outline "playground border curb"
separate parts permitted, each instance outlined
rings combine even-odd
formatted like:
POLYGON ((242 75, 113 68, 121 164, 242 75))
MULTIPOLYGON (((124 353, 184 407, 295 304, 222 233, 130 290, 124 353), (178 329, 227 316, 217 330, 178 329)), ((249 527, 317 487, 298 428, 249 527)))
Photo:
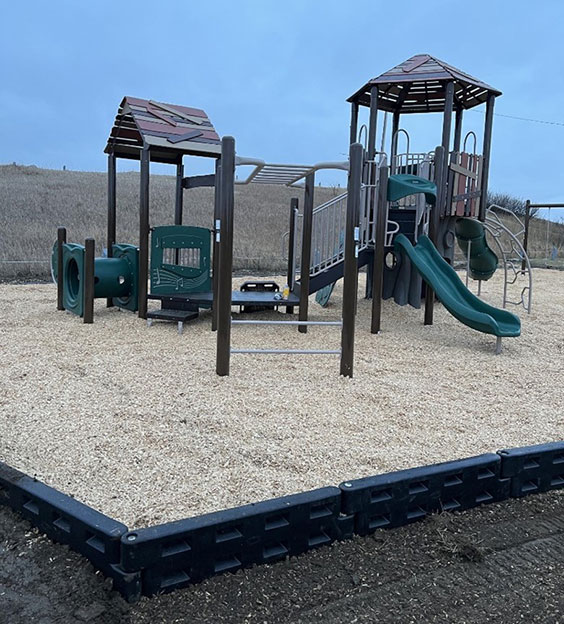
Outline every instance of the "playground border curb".
POLYGON ((471 509, 477 506, 535 493, 564 488, 564 441, 499 451, 449 462, 414 468, 343 482, 338 488, 331 486, 136 530, 129 530, 125 525, 9 466, 0 461, 0 505, 8 505, 53 540, 64 544, 88 558, 95 567, 114 581, 114 588, 128 601, 187 586, 221 573, 284 559, 356 534, 363 536, 382 528, 393 528, 423 519, 430 513, 471 509))

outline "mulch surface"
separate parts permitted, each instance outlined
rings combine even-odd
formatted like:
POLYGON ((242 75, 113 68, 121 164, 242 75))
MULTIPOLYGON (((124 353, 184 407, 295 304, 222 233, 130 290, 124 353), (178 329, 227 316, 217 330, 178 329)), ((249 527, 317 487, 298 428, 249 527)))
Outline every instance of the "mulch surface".
POLYGON ((564 622, 564 494, 556 492, 487 506, 459 514, 443 514, 430 517, 423 522, 390 531, 378 531, 372 537, 349 540, 270 566, 262 566, 210 579, 194 587, 153 598, 144 598, 135 605, 126 604, 111 588, 111 582, 95 572, 87 560, 37 533, 31 526, 5 507, 0 509, 0 622, 11 623, 172 623, 287 623, 442 622, 455 623, 508 622, 564 622))

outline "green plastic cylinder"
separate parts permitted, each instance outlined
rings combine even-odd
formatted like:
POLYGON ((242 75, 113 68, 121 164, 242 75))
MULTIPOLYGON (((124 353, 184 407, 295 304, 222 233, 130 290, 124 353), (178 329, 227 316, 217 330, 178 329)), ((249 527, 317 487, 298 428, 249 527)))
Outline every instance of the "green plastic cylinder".
POLYGON ((96 258, 94 265, 94 279, 95 285, 94 292, 95 298, 117 298, 126 297, 131 293, 132 287, 132 273, 130 265, 125 258, 96 258))

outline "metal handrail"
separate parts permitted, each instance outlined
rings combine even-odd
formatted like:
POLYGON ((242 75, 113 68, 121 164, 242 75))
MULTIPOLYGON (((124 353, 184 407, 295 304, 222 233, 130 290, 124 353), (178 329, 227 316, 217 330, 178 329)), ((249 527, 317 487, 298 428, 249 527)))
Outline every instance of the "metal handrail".
POLYGON ((463 142, 463 152, 466 152, 466 143, 469 137, 473 135, 474 143, 474 151, 471 153, 475 155, 477 154, 477 139, 476 135, 473 131, 469 131, 466 135, 463 142))
POLYGON ((393 143, 393 153, 396 154, 399 140, 399 134, 402 133, 406 136, 406 153, 410 153, 410 137, 408 132, 404 128, 399 128, 393 135, 392 139, 393 143))

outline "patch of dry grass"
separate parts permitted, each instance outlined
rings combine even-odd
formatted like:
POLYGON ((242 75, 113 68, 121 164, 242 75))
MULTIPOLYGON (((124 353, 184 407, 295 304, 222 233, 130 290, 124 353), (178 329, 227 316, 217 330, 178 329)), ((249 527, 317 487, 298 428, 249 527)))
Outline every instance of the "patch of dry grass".
MULTIPOLYGON (((0 166, 0 278, 46 278, 49 274, 49 264, 1 264, 6 260, 44 260, 50 258, 57 227, 62 225, 67 227, 69 241, 82 242, 88 237, 94 237, 97 243, 97 254, 101 254, 106 239, 107 207, 107 178, 105 173, 58 171, 12 165, 0 166)), ((286 268, 282 258, 282 237, 288 228, 291 197, 298 197, 302 202, 303 190, 277 186, 236 186, 235 200, 234 269, 282 271, 286 268)), ((117 174, 117 238, 119 242, 138 244, 139 174, 134 172, 117 174)), ((174 223, 175 177, 151 176, 150 186, 151 204, 151 226, 174 223)), ((184 191, 184 223, 197 226, 213 228, 213 189, 198 188, 184 191)), ((316 203, 325 201, 337 193, 334 189, 316 187, 316 203)))

